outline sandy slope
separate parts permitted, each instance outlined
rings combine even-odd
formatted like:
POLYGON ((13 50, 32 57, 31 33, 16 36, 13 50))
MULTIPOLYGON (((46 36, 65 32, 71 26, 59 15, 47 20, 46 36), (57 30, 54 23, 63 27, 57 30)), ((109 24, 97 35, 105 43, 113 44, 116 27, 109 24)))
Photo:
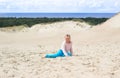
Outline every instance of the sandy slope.
POLYGON ((120 28, 120 23, 119 25, 120 21, 119 22, 120 19, 120 13, 117 14, 106 22, 102 24, 108 27, 115 28, 120 28))
MULTIPOLYGON (((70 21, 63 22, 50 24, 42 25, 39 24, 34 26, 31 28, 23 30, 25 32, 8 33, 10 32, 0 32, 0 78, 120 78, 120 74, 119 76, 120 70, 120 29, 116 28, 114 29, 106 25, 109 23, 109 25, 113 26, 111 22, 111 25, 109 21, 120 20, 118 19, 120 15, 119 14, 109 20, 105 23, 99 26, 89 29, 90 26, 84 23, 81 23, 70 21), (59 48, 61 44, 64 39, 64 35, 67 33, 70 33, 72 37, 74 52, 74 56, 72 57, 68 57, 52 59, 47 59, 43 57, 47 53, 52 53, 56 52, 59 48)), ((120 24, 119 22, 116 22, 116 26, 120 24)))

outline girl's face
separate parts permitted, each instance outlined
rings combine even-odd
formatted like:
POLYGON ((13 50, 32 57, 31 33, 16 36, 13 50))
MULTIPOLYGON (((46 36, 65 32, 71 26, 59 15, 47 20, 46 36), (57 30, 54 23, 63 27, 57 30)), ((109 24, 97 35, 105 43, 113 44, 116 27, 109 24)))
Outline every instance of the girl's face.
POLYGON ((66 36, 65 39, 66 42, 69 43, 71 42, 69 41, 71 41, 69 36, 66 36))

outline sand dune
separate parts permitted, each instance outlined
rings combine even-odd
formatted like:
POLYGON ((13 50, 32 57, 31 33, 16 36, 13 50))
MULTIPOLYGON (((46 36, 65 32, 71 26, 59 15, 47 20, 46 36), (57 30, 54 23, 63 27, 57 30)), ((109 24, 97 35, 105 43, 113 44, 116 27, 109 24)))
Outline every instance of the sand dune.
POLYGON ((102 24, 108 27, 116 28, 120 28, 119 19, 120 21, 120 13, 117 14, 106 22, 102 24))
POLYGON ((28 29, 24 29, 21 31, 25 31, 30 32, 28 31, 37 32, 48 32, 53 31, 66 30, 67 31, 68 30, 72 31, 70 30, 74 30, 78 31, 88 29, 92 27, 88 24, 84 22, 80 22, 70 21, 65 21, 63 22, 57 22, 49 24, 37 24, 28 29))
POLYGON ((20 32, 8 33, 10 32, 0 32, 0 78, 120 78, 120 74, 119 76, 120 70, 120 34, 119 36, 120 31, 119 26, 120 25, 119 21, 120 13, 101 25, 93 28, 91 28, 88 24, 70 21, 61 22, 50 24, 46 24, 41 25, 39 24, 35 25, 31 28, 29 28, 25 29, 20 32), (74 56, 72 57, 68 57, 52 59, 48 59, 44 58, 45 54, 48 53, 55 53, 59 48, 61 44, 64 39, 64 35, 67 33, 70 33, 72 37, 74 52, 74 56), (111 28, 111 26, 114 26, 119 28, 111 28))

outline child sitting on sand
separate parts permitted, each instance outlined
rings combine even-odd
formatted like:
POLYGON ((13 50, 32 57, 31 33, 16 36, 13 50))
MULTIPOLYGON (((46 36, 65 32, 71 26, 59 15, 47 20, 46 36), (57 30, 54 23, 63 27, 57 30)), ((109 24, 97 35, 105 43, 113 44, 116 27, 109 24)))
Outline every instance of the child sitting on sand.
POLYGON ((61 47, 60 50, 57 50, 59 51, 54 54, 46 54, 46 56, 44 57, 49 58, 54 58, 59 57, 72 56, 73 52, 72 47, 71 36, 68 34, 66 34, 65 39, 65 41, 63 42, 61 47))

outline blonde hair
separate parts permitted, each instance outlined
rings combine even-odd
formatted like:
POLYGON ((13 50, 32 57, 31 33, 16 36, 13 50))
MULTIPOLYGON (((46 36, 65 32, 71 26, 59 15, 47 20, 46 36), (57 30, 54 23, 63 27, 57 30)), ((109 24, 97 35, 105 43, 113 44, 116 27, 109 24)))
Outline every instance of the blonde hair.
POLYGON ((71 38, 70 34, 66 34, 66 38, 67 37, 71 38))

